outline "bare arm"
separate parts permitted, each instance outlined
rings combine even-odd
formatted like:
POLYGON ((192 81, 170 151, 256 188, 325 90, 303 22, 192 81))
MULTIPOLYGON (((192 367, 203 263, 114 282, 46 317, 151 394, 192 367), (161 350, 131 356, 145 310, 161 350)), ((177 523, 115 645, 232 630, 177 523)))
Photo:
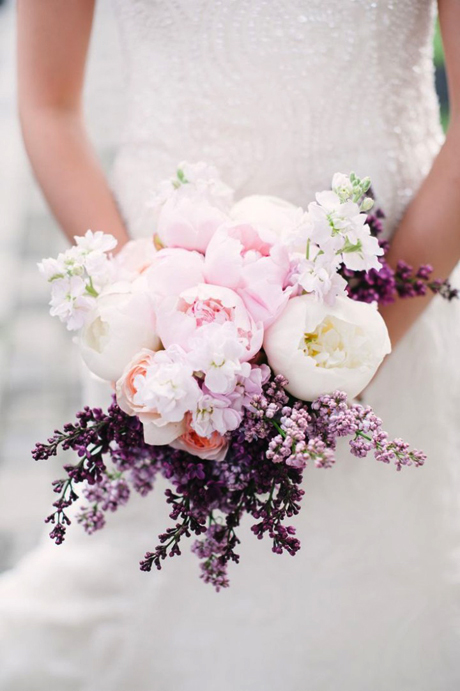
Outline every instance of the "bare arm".
POLYGON ((82 92, 85 64, 91 29, 95 0, 17 0, 18 26, 18 82, 20 116, 26 148, 36 176, 52 210, 67 237, 84 234, 88 228, 111 233, 119 240, 119 247, 127 241, 127 233, 103 173, 88 139, 82 115, 82 92))
MULTIPOLYGON (((394 237, 388 257, 389 263, 395 265, 400 258, 417 267, 424 262, 433 265, 435 277, 445 278, 452 272, 460 258, 460 38, 460 0, 438 0, 440 24, 445 52, 451 111, 451 118, 446 140, 421 188, 410 205, 394 237)), ((407 300, 398 300, 393 304, 382 308, 381 312, 388 326, 392 343, 396 344, 426 307, 431 298, 427 297, 407 300)))

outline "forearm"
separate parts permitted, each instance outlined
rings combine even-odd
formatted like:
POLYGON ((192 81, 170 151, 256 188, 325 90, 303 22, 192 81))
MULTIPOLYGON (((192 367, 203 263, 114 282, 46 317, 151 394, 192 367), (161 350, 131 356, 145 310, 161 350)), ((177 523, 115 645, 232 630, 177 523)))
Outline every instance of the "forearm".
MULTIPOLYGON (((445 143, 434 162, 431 170, 409 207, 395 234, 387 257, 390 265, 395 266, 398 260, 403 260, 415 267, 424 264, 431 264, 434 269, 434 276, 441 278, 448 277, 460 259, 460 124, 456 121, 450 128, 445 143)), ((387 324, 393 346, 399 341, 427 306, 432 295, 411 299, 399 299, 394 303, 380 309, 387 324)))
POLYGON ((81 117, 73 110, 50 108, 27 108, 20 114, 26 148, 37 179, 54 214, 65 234, 71 241, 74 235, 83 235, 87 229, 102 230, 115 236, 119 242, 118 249, 128 240, 127 233, 103 172, 87 137, 81 117))
POLYGON ((34 171, 52 210, 68 238, 83 234, 89 229, 112 233, 119 241, 119 247, 127 241, 127 234, 106 180, 89 142, 81 116, 82 91, 86 58, 91 30, 95 0, 17 0, 18 88, 19 108, 25 143, 34 171))

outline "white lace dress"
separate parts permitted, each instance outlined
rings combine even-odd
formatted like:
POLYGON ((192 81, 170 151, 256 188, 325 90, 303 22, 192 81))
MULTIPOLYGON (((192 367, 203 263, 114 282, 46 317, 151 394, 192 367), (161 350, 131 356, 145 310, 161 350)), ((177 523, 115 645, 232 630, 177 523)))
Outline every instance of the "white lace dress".
MULTIPOLYGON (((392 433, 429 452, 427 466, 399 473, 370 459, 356 459, 344 450, 339 463, 330 471, 307 469, 304 506, 296 525, 304 547, 296 557, 272 555, 268 542, 255 540, 244 526, 241 565, 230 570, 231 588, 218 594, 199 580, 196 558, 188 554, 170 561, 161 573, 140 574, 136 562, 153 546, 167 519, 160 492, 134 501, 111 518, 105 531, 88 538, 75 526, 66 544, 58 549, 46 541, 0 582, 0 690, 5 691, 414 691, 455 691, 460 688, 459 631, 460 562, 459 457, 460 376, 457 357, 460 340, 460 307, 435 299, 383 368, 366 396, 392 433)), ((279 195, 301 205, 329 184, 333 172, 354 170, 360 175, 370 175, 380 204, 387 211, 387 233, 391 233, 427 171, 442 141, 433 82, 431 51, 434 6, 431 0, 169 0, 116 0, 127 68, 129 109, 123 142, 114 167, 113 185, 123 214, 133 235, 149 234, 152 230, 148 205, 154 183, 172 173, 180 159, 212 161, 240 196, 255 192, 279 195)))

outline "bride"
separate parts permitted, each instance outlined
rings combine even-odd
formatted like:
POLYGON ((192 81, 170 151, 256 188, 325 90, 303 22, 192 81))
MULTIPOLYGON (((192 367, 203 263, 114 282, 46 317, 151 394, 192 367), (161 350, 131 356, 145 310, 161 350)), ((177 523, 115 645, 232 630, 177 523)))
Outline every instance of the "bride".
MULTIPOLYGON (((460 512, 459 507, 460 305, 422 297, 385 307, 384 314, 395 348, 365 396, 393 434, 428 452, 429 462, 419 471, 397 474, 377 463, 344 455, 336 468, 324 474, 311 468, 306 474, 304 507, 297 526, 303 548, 295 558, 274 556, 266 543, 243 537, 241 565, 233 570, 231 588, 218 594, 198 580, 194 556, 171 561, 161 573, 138 572, 137 561, 153 544, 167 517, 158 496, 133 499, 103 532, 88 538, 77 526, 60 549, 47 540, 0 580, 0 691, 276 691, 454 691, 460 687, 460 512)), ((18 0, 20 113, 27 149, 38 179, 59 222, 69 239, 90 227, 113 233, 122 245, 131 237, 152 234, 149 203, 155 183, 172 174, 180 160, 212 162, 240 196, 253 193, 275 194, 302 206, 319 190, 327 187, 335 170, 371 176, 378 202, 387 212, 386 233, 393 236, 391 262, 401 258, 414 265, 429 262, 441 278, 454 271, 460 255, 460 2, 439 0, 439 13, 448 67, 452 120, 444 142, 439 125, 431 59, 433 0, 286 0, 277 3, 264 0, 114 0, 128 69, 128 117, 109 187, 88 143, 81 113, 81 92, 95 0, 18 0)), ((91 387, 92 403, 100 402, 108 392, 91 387)))

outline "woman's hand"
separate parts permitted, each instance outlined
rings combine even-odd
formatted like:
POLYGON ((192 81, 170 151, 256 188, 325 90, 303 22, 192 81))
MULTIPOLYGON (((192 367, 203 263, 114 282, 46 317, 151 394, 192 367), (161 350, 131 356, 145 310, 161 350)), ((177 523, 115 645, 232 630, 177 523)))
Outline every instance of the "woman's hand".
MULTIPOLYGON (((438 0, 440 23, 444 46, 448 79, 451 116, 449 129, 443 146, 434 162, 431 170, 409 207, 392 241, 388 257, 389 263, 394 266, 400 258, 415 267, 425 263, 433 265, 435 277, 446 278, 460 261, 460 39, 460 0, 438 0)), ((431 296, 410 300, 398 299, 394 304, 380 308, 387 325, 393 345, 398 342, 429 303, 431 296)))
POLYGON ((86 58, 91 30, 95 0, 17 0, 18 26, 18 79, 19 109, 25 145, 36 176, 51 208, 67 237, 84 234, 88 228, 111 233, 119 241, 118 250, 128 239, 126 230, 104 175, 88 139, 82 115, 82 91, 86 58))

